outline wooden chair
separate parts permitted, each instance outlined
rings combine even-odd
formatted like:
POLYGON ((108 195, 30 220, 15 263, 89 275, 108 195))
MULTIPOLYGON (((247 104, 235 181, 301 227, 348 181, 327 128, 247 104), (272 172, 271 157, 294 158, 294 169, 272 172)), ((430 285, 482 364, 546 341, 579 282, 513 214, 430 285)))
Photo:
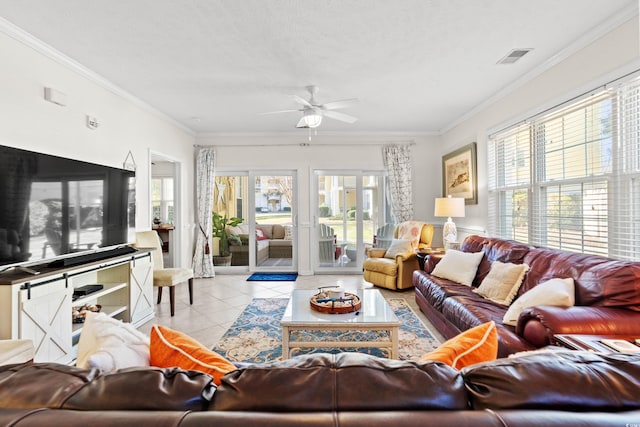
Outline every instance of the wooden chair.
POLYGON ((193 304, 193 270, 184 268, 163 268, 163 262, 162 247, 160 238, 156 230, 136 232, 136 247, 145 248, 153 248, 152 254, 153 264, 153 285, 158 287, 158 293, 157 304, 161 304, 162 292, 163 287, 169 287, 170 295, 170 308, 171 316, 174 316, 175 310, 175 286, 181 283, 188 283, 189 297, 190 304, 193 304))
POLYGON ((319 259, 320 263, 329 263, 333 264, 335 262, 336 248, 335 233, 334 229, 325 224, 319 224, 318 228, 319 232, 319 259))
POLYGON ((388 223, 383 226, 378 228, 374 237, 373 247, 378 248, 387 248, 391 245, 396 227, 396 225, 392 223, 388 223))

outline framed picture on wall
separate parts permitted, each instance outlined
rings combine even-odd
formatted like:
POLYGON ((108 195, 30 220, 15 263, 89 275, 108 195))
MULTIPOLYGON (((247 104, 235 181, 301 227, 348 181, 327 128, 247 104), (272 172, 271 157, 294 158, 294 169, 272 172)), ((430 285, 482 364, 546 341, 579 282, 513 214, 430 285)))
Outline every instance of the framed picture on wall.
POLYGON ((476 146, 475 141, 442 157, 443 188, 443 196, 461 197, 465 199, 465 204, 477 204, 477 176, 476 165, 477 161, 476 146))

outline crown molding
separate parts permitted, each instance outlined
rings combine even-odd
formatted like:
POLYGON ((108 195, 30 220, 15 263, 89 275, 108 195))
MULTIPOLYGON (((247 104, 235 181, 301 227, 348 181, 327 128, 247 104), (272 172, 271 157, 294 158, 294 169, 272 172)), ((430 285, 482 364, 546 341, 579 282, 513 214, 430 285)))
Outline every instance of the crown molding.
POLYGON ((8 36, 30 48, 104 89, 124 99, 145 111, 152 114, 157 117, 168 122, 193 136, 196 135, 195 131, 181 123, 118 86, 111 82, 107 79, 93 71, 44 42, 5 19, 0 16, 0 31, 8 36))
MULTIPOLYGON (((435 131, 419 132, 403 131, 387 132, 383 131, 375 132, 323 131, 319 130, 318 134, 312 133, 311 140, 326 137, 371 137, 375 138, 396 137, 404 138, 413 137, 441 136, 440 132, 435 131)), ((271 132, 200 132, 195 134, 196 138, 210 138, 233 137, 300 137, 306 140, 310 135, 307 133, 298 133, 295 131, 275 131, 271 132)))
POLYGON ((592 31, 584 34, 569 45, 534 69, 523 75, 496 93, 461 116, 439 131, 440 136, 444 134, 471 118, 532 80, 555 66, 620 26, 634 17, 638 20, 638 13, 639 7, 638 3, 634 2, 594 28, 592 31))

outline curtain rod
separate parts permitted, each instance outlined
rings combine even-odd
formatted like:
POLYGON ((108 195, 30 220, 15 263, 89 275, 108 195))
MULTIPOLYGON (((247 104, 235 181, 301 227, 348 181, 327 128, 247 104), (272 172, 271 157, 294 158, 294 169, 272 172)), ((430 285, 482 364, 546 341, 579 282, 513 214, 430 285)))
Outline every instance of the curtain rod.
POLYGON ((532 120, 548 113, 560 107, 562 107, 573 102, 590 95, 594 95, 598 91, 603 91, 609 89, 616 84, 623 80, 625 80, 634 75, 640 73, 640 68, 629 72, 610 81, 585 91, 562 102, 535 113, 523 119, 517 121, 498 130, 492 132, 488 135, 490 139, 497 134, 504 131, 515 127, 521 124, 526 123, 532 120))
POLYGON ((263 147, 286 146, 292 147, 297 146, 305 147, 318 146, 342 146, 340 147, 350 146, 354 147, 361 146, 380 146, 396 144, 415 146, 416 142, 389 142, 387 143, 364 143, 360 144, 352 143, 343 144, 339 143, 320 143, 316 144, 308 143, 295 143, 255 144, 210 144, 206 145, 198 144, 193 145, 194 148, 205 147, 232 147, 236 148, 243 147, 263 147))

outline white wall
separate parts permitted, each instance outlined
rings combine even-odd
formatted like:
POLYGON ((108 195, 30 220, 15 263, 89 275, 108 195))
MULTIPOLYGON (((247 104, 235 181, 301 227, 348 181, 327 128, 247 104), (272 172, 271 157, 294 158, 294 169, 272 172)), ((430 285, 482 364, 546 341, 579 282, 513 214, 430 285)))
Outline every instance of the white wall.
POLYGON ((478 143, 478 205, 472 206, 467 205, 466 217, 455 220, 456 225, 486 229, 488 224, 487 185, 487 137, 490 133, 517 122, 599 86, 640 67, 640 54, 638 20, 637 15, 620 26, 529 81, 475 114, 444 134, 436 156, 441 156, 455 149, 474 141, 478 143))
POLYGON ((351 170, 380 171, 384 170, 382 158, 382 144, 404 144, 413 142, 412 151, 414 160, 413 171, 414 218, 428 220, 433 212, 433 198, 440 193, 440 157, 432 155, 437 149, 439 138, 421 135, 385 136, 348 136, 324 135, 321 130, 309 143, 307 133, 301 129, 299 136, 284 135, 274 136, 243 136, 239 135, 201 136, 197 138, 197 145, 216 145, 216 173, 227 171, 255 171, 273 169, 294 170, 298 179, 298 199, 299 273, 309 275, 313 268, 310 264, 310 235, 312 224, 312 171, 317 169, 328 170, 351 170))
POLYGON ((193 135, 173 123, 169 120, 138 103, 119 95, 90 79, 15 38, 11 37, 0 30, 0 144, 121 168, 130 149, 137 165, 136 175, 137 179, 136 190, 137 205, 136 222, 138 230, 149 229, 151 224, 149 202, 149 149, 163 153, 182 162, 182 192, 186 200, 182 205, 183 231, 181 265, 190 266, 192 253, 194 212, 193 193, 193 135), (66 94, 66 106, 62 107, 44 100, 44 87, 51 87, 66 94), (96 131, 86 128, 85 119, 87 114, 97 117, 100 124, 96 131))

